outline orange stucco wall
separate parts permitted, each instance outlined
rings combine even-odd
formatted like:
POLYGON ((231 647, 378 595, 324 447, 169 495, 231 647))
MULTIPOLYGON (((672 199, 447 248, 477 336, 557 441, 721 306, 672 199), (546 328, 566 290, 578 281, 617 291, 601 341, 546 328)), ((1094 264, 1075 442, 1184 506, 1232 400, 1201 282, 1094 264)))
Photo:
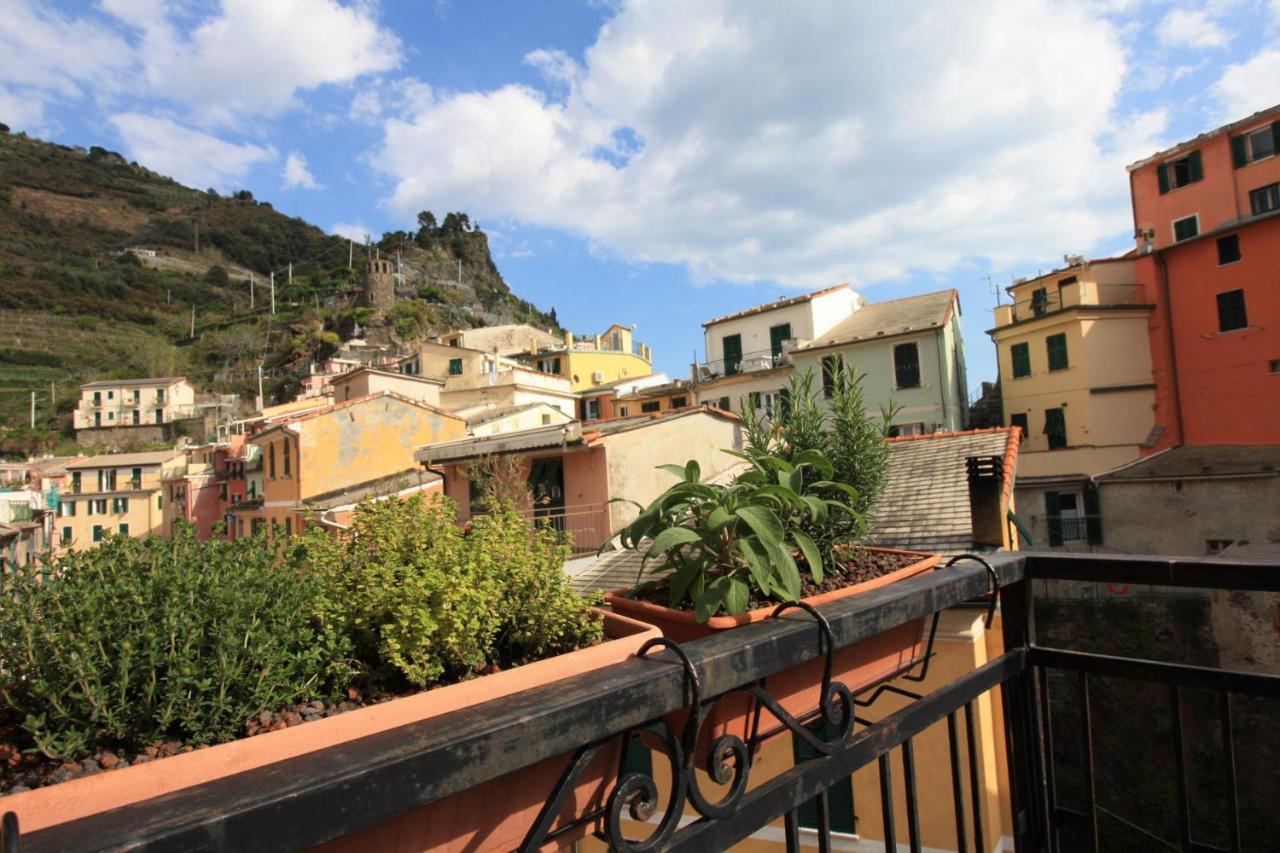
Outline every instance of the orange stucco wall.
POLYGON ((1138 276, 1147 284, 1148 298, 1156 307, 1150 320, 1153 377, 1156 383, 1156 421, 1166 428, 1150 452, 1179 444, 1275 444, 1280 440, 1280 374, 1271 371, 1271 362, 1280 357, 1274 329, 1280 328, 1280 292, 1275 283, 1276 270, 1280 268, 1280 216, 1249 222, 1238 230, 1242 261, 1219 267, 1216 239, 1191 240, 1139 259, 1138 276), (1216 294, 1237 289, 1244 289, 1248 328, 1219 332, 1216 294))

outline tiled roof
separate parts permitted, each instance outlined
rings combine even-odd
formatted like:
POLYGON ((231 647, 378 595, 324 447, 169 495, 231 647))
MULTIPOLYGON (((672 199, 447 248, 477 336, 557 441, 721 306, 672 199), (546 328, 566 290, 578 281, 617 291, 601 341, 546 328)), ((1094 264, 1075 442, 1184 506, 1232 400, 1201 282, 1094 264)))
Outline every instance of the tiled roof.
POLYGON ((161 464, 178 456, 177 451, 173 450, 112 454, 105 454, 83 458, 65 465, 68 470, 80 469, 89 469, 111 467, 123 467, 161 464))
POLYGON ((798 348, 798 351, 811 350, 942 327, 948 322, 952 305, 957 298, 957 291, 952 289, 864 305, 817 339, 798 348))
POLYGON ((643 556, 642 552, 627 550, 608 551, 598 557, 593 555, 569 561, 565 564, 564 569, 575 592, 584 595, 598 591, 609 592, 621 589, 628 589, 636 585, 643 556))
POLYGON ((112 380, 99 380, 82 384, 80 388, 110 388, 138 386, 142 387, 157 386, 165 386, 186 380, 185 376, 147 378, 112 380))
POLYGON ((704 328, 719 323, 737 319, 810 301, 815 298, 848 288, 849 284, 841 284, 812 292, 767 303, 717 317, 703 323, 704 328))
POLYGON ((1012 491, 1018 442, 1017 428, 995 428, 890 440, 891 454, 887 485, 877 507, 869 538, 879 546, 950 554, 974 549, 966 463, 968 458, 998 456, 1004 460, 1006 501, 1012 491))
POLYGON ((1280 445, 1182 445, 1139 459, 1098 475, 1094 479, 1099 482, 1115 482, 1204 477, 1280 475, 1280 445))
POLYGON ((440 475, 433 472, 427 472, 418 466, 381 477, 310 497, 305 499, 303 511, 310 510, 328 510, 333 508, 357 503, 366 498, 380 498, 395 494, 408 489, 425 487, 441 481, 440 475))
POLYGON ((1280 103, 1261 110, 1243 118, 1218 127, 1200 134, 1192 139, 1181 142, 1128 165, 1126 169, 1131 172, 1156 160, 1162 159, 1183 148, 1195 145, 1201 142, 1224 132, 1230 132, 1253 124, 1275 112, 1280 111, 1280 103))
POLYGON ((403 395, 396 392, 383 390, 371 394, 354 397, 349 400, 315 409, 307 409, 291 415, 277 424, 250 437, 248 441, 255 442, 268 434, 284 428, 289 425, 327 415, 348 408, 375 401, 382 398, 389 398, 418 407, 455 420, 464 420, 457 415, 426 403, 403 395))

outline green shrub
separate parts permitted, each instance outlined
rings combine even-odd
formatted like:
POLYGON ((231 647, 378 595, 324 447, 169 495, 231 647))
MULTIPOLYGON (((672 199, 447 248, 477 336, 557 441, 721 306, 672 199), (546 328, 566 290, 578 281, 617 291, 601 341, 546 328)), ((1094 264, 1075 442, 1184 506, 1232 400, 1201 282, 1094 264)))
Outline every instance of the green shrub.
POLYGON ((225 741, 240 735, 250 715, 319 696, 326 661, 342 655, 312 628, 316 584, 311 578, 286 568, 272 568, 278 554, 260 538, 197 542, 189 525, 172 540, 110 537, 93 550, 71 552, 45 577, 36 563, 10 574, 0 602, 0 696, 46 755, 74 758, 104 743, 135 749, 161 739, 174 738, 198 744, 225 741))
POLYGON ((293 558, 321 583, 318 618, 324 632, 344 638, 354 655, 348 660, 335 663, 334 676, 340 680, 360 679, 376 687, 395 689, 406 684, 420 687, 465 678, 494 666, 502 668, 588 645, 599 640, 601 628, 587 602, 572 593, 561 570, 568 549, 556 544, 553 531, 539 530, 513 510, 502 509, 472 522, 469 533, 458 527, 454 502, 440 496, 418 496, 405 500, 367 501, 358 506, 349 532, 339 538, 313 527, 296 540, 293 558))

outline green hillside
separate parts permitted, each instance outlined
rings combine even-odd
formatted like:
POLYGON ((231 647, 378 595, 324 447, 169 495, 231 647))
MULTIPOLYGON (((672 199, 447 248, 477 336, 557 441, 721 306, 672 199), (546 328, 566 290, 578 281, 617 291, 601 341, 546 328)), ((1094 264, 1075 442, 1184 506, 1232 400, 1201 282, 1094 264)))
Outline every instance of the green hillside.
POLYGON ((0 132, 0 454, 19 454, 52 447, 66 440, 78 384, 92 379, 185 373, 202 390, 254 394, 259 361, 269 376, 268 396, 289 399, 310 358, 329 354, 360 322, 375 338, 403 342, 453 328, 516 321, 554 327, 554 319, 513 295, 491 259, 485 234, 471 226, 465 214, 420 215, 418 231, 386 234, 375 246, 354 246, 241 191, 230 197, 185 187, 102 148, 79 149, 0 132), (369 252, 400 259, 402 300, 384 318, 352 304, 369 252), (36 428, 29 429, 31 391, 36 393, 36 428), (269 280, 274 270, 276 313, 271 314, 269 280))

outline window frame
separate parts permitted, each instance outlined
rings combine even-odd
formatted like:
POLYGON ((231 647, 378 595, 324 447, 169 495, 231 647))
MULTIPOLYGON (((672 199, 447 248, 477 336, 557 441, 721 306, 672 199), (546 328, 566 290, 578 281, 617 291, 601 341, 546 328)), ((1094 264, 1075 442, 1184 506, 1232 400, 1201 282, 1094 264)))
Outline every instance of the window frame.
POLYGON ((1066 332, 1046 336, 1045 341, 1048 372, 1056 372, 1070 369, 1069 350, 1066 332), (1054 342, 1061 342, 1060 352, 1061 356, 1061 363, 1055 362, 1055 349, 1054 342))
POLYGON ((1274 182, 1249 191, 1250 207, 1251 215, 1259 216, 1280 210, 1280 182, 1274 182), (1256 200, 1265 198, 1270 202, 1269 206, 1261 209, 1256 200))
POLYGON ((1047 436, 1048 450, 1064 449, 1070 446, 1064 408, 1060 406, 1045 409, 1045 423, 1043 434, 1047 436), (1060 420, 1062 429, 1060 433, 1050 431, 1050 413, 1056 413, 1056 417, 1060 420), (1055 436, 1059 437, 1060 443, 1055 443, 1055 436))
POLYGON ((463 374, 463 358, 454 358, 449 360, 448 365, 448 376, 459 376, 463 374))
POLYGON ((1220 267, 1242 262, 1242 252, 1240 246, 1238 232, 1218 237, 1216 241, 1218 254, 1218 266, 1220 267), (1234 258, 1224 259, 1224 241, 1228 241, 1225 245, 1229 246, 1234 244, 1234 258))
MULTIPOLYGON (((1218 333, 1222 334, 1249 328, 1247 309, 1247 304, 1243 287, 1216 293, 1216 303, 1218 319, 1218 333), (1230 297, 1239 294, 1238 310, 1239 314, 1239 324, 1228 327, 1224 325, 1228 315, 1224 315, 1224 297, 1230 297)), ((1227 305, 1226 309, 1234 313, 1236 306, 1227 305)))
POLYGON ((1277 154, 1276 147, 1276 136, 1271 124, 1269 124, 1241 134, 1246 140, 1247 163, 1251 163, 1269 159, 1277 154), (1271 146, 1271 150, 1259 157, 1254 150, 1254 141, 1255 137, 1265 137, 1271 146))
POLYGON ((1171 232, 1175 243, 1179 243, 1200 236, 1200 227, 1198 212, 1171 221, 1171 232), (1194 225, 1194 232, 1184 237, 1178 237, 1178 227, 1179 223, 1184 223, 1190 220, 1194 225))
POLYGON ((645 401, 641 402, 641 413, 644 414, 656 413, 661 411, 661 400, 653 400, 651 401, 645 401))
POLYGON ((1029 342, 1025 341, 1011 344, 1010 349, 1011 373, 1013 379, 1026 378, 1032 375, 1031 359, 1029 342), (1017 353, 1023 353, 1024 359, 1025 372, 1020 373, 1018 369, 1020 360, 1017 353))
POLYGON ((1008 426, 1011 428, 1015 426, 1020 427, 1022 431, 1020 442, 1025 442, 1029 435, 1029 417, 1028 413, 1022 412, 1010 413, 1008 426))
POLYGON ((913 389, 922 387, 922 372, 918 341, 911 341, 894 345, 892 353, 894 365, 895 390, 902 390, 913 389), (908 349, 914 353, 914 384, 903 384, 904 365, 910 368, 910 364, 899 360, 899 353, 905 353, 908 349))

